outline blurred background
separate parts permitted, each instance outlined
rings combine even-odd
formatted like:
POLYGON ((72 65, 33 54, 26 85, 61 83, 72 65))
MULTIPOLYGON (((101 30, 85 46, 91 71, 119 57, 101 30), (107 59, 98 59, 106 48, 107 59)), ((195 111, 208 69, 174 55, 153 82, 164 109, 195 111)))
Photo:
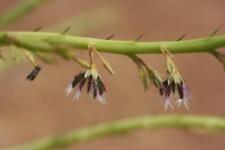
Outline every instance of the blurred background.
MULTIPOLYGON (((40 74, 34 82, 29 82, 25 80, 26 75, 32 70, 31 64, 24 62, 9 68, 1 71, 0 76, 0 89, 1 93, 0 104, 0 149, 9 146, 51 135, 60 135, 73 129, 89 125, 108 121, 117 120, 122 118, 169 113, 164 111, 162 104, 162 99, 159 95, 157 90, 152 87, 149 91, 145 93, 139 80, 136 67, 131 60, 124 56, 109 54, 103 54, 111 64, 117 74, 110 76, 99 64, 99 70, 107 87, 107 99, 108 103, 103 105, 92 101, 86 93, 82 93, 79 104, 64 95, 64 91, 67 85, 74 75, 83 70, 76 63, 59 59, 56 64, 50 65, 40 62, 43 69, 40 74)), ((117 34, 114 39, 125 40, 134 40, 139 35, 145 31, 145 35, 140 41, 175 40, 183 34, 187 34, 186 39, 206 36, 221 24, 225 24, 225 0, 219 0, 131 0, 127 1, 122 0, 49 0, 18 21, 8 26, 3 30, 24 30, 28 31, 33 30, 39 26, 44 26, 43 31, 61 32, 70 25, 71 29, 67 34, 100 38, 105 38, 112 34, 117 34)), ((156 131, 152 130, 140 130, 127 135, 107 137, 72 146, 68 150, 100 149, 109 150, 121 149, 126 150, 137 150, 135 149, 147 150, 151 149, 158 150, 191 150, 200 150, 223 149, 224 146, 225 134, 202 134, 175 129, 161 129, 156 131)), ((180 54, 175 56, 176 62, 190 89, 192 94, 191 105, 191 111, 189 112, 182 108, 171 113, 200 114, 225 116, 225 111, 224 107, 225 103, 225 77, 222 65, 213 57, 208 54, 180 54)), ((142 56, 146 62, 162 73, 165 73, 164 57, 160 55, 146 55, 142 56)), ((0 14, 22 2, 18 0, 0 0, 0 14)), ((86 58, 87 52, 80 52, 79 56, 86 58)), ((225 27, 222 27, 218 34, 225 34, 225 27)))

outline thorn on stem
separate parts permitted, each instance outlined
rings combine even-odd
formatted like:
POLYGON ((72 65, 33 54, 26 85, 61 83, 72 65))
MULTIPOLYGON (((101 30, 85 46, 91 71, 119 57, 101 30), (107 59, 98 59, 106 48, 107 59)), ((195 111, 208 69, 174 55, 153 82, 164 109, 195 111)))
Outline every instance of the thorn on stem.
POLYGON ((63 35, 67 33, 71 28, 71 26, 68 26, 62 33, 63 35))
POLYGON ((210 37, 212 37, 221 29, 222 25, 218 26, 209 36, 210 37))
POLYGON ((35 31, 33 32, 37 32, 41 30, 42 28, 43 30, 43 26, 39 26, 33 30, 35 31))
POLYGON ((109 40, 113 38, 115 35, 116 34, 113 34, 111 35, 104 40, 109 40))
POLYGON ((225 55, 222 53, 218 51, 214 50, 214 52, 213 50, 211 54, 221 63, 222 63, 222 64, 224 68, 224 72, 225 70, 225 55))
POLYGON ((137 37, 135 41, 137 42, 138 41, 143 37, 145 33, 140 34, 138 37, 137 37))
POLYGON ((177 39, 177 41, 179 41, 183 40, 186 35, 187 34, 183 34, 182 36, 177 39))

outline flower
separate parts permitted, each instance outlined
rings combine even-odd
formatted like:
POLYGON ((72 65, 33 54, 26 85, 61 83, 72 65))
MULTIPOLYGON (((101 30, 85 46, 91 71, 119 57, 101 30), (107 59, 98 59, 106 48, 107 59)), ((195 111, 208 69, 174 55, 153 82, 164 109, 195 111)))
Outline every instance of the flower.
POLYGON ((173 110, 174 108, 171 102, 171 100, 170 95, 171 97, 171 93, 173 90, 173 84, 169 84, 168 80, 164 80, 166 81, 163 81, 161 86, 159 87, 160 95, 163 96, 164 96, 164 109, 166 110, 170 109, 173 110))
POLYGON ((32 81, 36 78, 39 73, 41 69, 39 66, 35 66, 33 70, 30 72, 26 78, 27 79, 31 81, 32 81))
POLYGON ((72 81, 71 84, 70 82, 65 90, 66 96, 68 96, 73 90, 72 81))
POLYGON ((176 106, 180 107, 182 104, 188 111, 189 109, 189 105, 190 93, 188 88, 184 82, 183 81, 179 83, 172 81, 171 81, 168 79, 167 79, 163 81, 161 86, 159 87, 159 91, 161 96, 164 96, 164 109, 166 110, 170 109, 173 110, 174 108, 174 107, 171 102, 172 100, 171 101, 172 94, 175 94, 176 98, 177 96, 178 98, 176 102, 176 106))
POLYGON ((189 103, 190 95, 188 87, 183 83, 178 86, 178 90, 179 98, 181 98, 177 100, 176 104, 179 108, 181 105, 185 105, 184 106, 188 111, 189 109, 189 103))
POLYGON ((161 84, 160 89, 160 94, 163 95, 164 95, 164 106, 166 110, 170 108, 173 109, 173 106, 170 99, 172 92, 177 98, 178 96, 178 100, 176 102, 176 106, 179 106, 184 105, 184 106, 188 111, 189 109, 188 104, 190 96, 189 98, 189 94, 190 95, 187 87, 183 79, 176 66, 172 57, 171 53, 168 52, 168 50, 165 51, 166 57, 166 67, 168 76, 166 80, 161 84))
POLYGON ((81 92, 85 85, 87 85, 87 93, 88 93, 95 99, 99 102, 101 103, 105 103, 105 94, 106 90, 105 86, 100 77, 96 69, 90 69, 84 72, 80 73, 74 77, 74 79, 67 87, 65 91, 66 95, 68 95, 72 92, 74 88, 76 88, 76 92, 74 96, 74 98, 78 100, 80 96, 81 92))

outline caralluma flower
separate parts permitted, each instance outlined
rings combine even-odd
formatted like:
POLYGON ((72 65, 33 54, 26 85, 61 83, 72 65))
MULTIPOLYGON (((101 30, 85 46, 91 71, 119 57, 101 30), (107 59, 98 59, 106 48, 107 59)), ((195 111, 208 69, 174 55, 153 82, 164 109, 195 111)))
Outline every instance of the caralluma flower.
POLYGON ((184 83, 181 83, 177 88, 179 96, 180 99, 177 100, 176 105, 180 107, 182 104, 183 104, 186 109, 189 110, 189 105, 188 107, 189 103, 190 95, 189 91, 187 87, 184 83))
POLYGON ((74 80, 70 83, 69 84, 65 91, 66 93, 66 95, 68 95, 72 92, 74 88, 76 88, 76 92, 74 96, 75 99, 79 99, 80 94, 85 85, 87 85, 87 93, 90 93, 91 96, 93 96, 93 98, 102 103, 106 103, 104 95, 106 91, 106 90, 105 86, 101 80, 99 75, 96 69, 90 69, 86 71, 81 73, 74 77, 74 80))
POLYGON ((32 69, 32 73, 31 71, 26 78, 27 79, 31 81, 32 81, 36 78, 39 73, 41 69, 39 66, 35 66, 33 70, 32 69))
POLYGON ((169 84, 168 80, 165 80, 159 88, 161 96, 164 96, 164 109, 166 110, 170 109, 173 110, 174 108, 171 102, 171 98, 170 97, 174 87, 173 88, 173 84, 169 84))
POLYGON ((164 105, 165 109, 171 108, 172 109, 173 109, 173 105, 171 103, 170 99, 172 92, 176 97, 180 97, 179 98, 176 102, 176 105, 179 106, 184 105, 186 109, 189 109, 188 105, 189 93, 188 89, 184 82, 184 81, 175 64, 171 55, 172 54, 167 51, 169 50, 165 50, 166 58, 166 65, 168 77, 167 78, 161 85, 160 88, 160 94, 164 96, 164 105))
POLYGON ((171 95, 174 94, 175 94, 176 97, 179 97, 177 101, 176 102, 176 106, 180 107, 182 104, 188 111, 189 109, 189 104, 190 94, 188 89, 184 82, 182 81, 179 83, 172 81, 168 79, 164 81, 163 81, 162 85, 159 87, 160 95, 163 96, 164 96, 164 106, 165 110, 171 109, 172 111, 174 108, 171 102, 171 95))

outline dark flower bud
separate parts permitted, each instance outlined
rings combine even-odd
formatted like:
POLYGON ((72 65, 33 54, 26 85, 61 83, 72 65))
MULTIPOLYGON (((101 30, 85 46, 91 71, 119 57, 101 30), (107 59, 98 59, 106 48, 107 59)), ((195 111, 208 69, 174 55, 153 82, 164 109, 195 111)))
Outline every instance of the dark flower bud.
POLYGON ((39 73, 41 69, 39 66, 35 66, 37 67, 33 67, 35 68, 31 71, 33 72, 30 72, 26 78, 28 80, 32 81, 36 78, 39 73))

